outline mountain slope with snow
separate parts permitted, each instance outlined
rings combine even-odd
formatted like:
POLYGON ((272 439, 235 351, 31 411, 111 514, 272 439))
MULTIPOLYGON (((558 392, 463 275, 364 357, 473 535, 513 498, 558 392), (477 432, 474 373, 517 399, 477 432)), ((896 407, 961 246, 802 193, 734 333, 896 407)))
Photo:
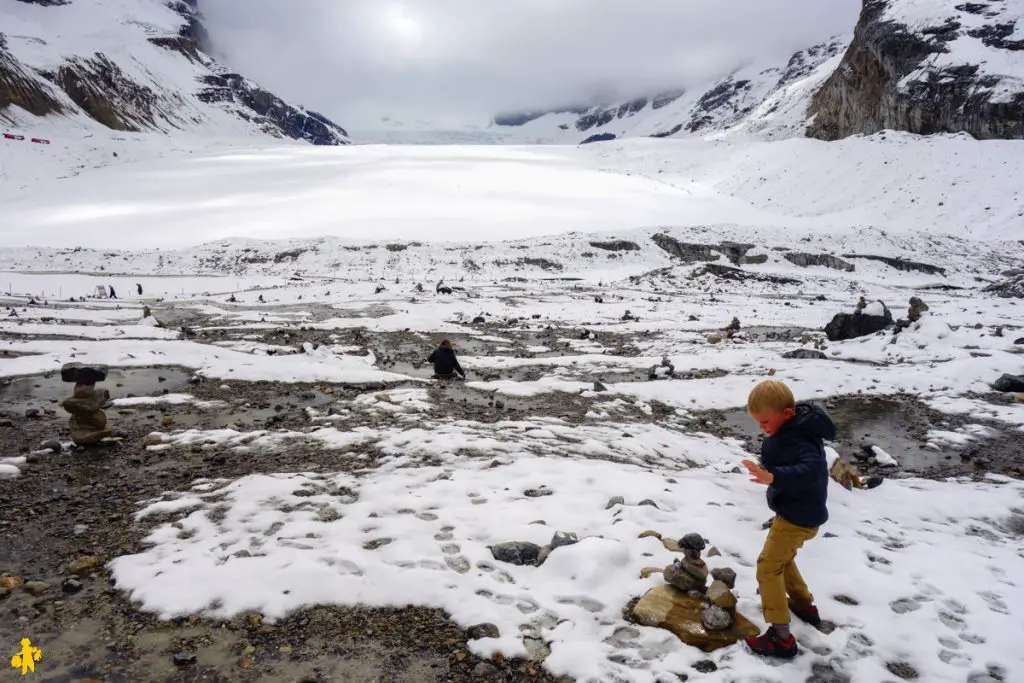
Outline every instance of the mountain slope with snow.
POLYGON ((1024 0, 990 0, 962 3, 951 0, 866 0, 852 39, 844 36, 797 53, 786 63, 766 63, 747 66, 718 81, 700 86, 586 107, 566 107, 548 112, 526 112, 496 116, 494 129, 518 132, 523 142, 575 143, 636 136, 683 137, 728 134, 754 135, 769 139, 808 135, 829 141, 888 129, 922 134, 966 132, 979 139, 1024 139, 1024 0))
POLYGON ((347 132, 321 115, 290 105, 239 74, 229 72, 202 51, 205 35, 195 0, 105 0, 54 2, 47 0, 7 1, 0 11, 0 119, 8 131, 33 135, 54 131, 63 138, 80 138, 91 133, 128 132, 158 132, 174 135, 184 132, 222 138, 236 138, 268 135, 328 145, 347 143, 347 132))
POLYGON ((916 133, 967 132, 979 139, 1024 139, 1024 0, 989 0, 961 3, 950 0, 865 0, 852 43, 834 73, 812 100, 809 112, 813 119, 809 134, 827 140, 888 129, 903 130, 916 133))
POLYGON ((643 136, 668 137, 704 136, 732 129, 747 129, 765 132, 765 137, 801 135, 804 122, 803 110, 810 95, 835 67, 849 39, 838 37, 827 42, 796 53, 787 61, 748 65, 723 78, 697 87, 664 92, 619 103, 573 108, 548 113, 532 112, 497 116, 493 128, 502 131, 516 131, 524 141, 551 141, 574 143, 585 140, 643 136))

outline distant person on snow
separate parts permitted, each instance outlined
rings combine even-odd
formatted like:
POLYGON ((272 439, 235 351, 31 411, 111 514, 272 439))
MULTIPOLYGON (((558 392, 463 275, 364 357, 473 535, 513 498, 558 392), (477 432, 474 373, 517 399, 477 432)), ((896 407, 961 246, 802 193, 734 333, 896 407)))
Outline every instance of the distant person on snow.
POLYGON ((139 296, 142 296, 143 292, 143 288, 141 284, 137 283, 137 292, 139 296))
POLYGON ((457 372, 464 380, 466 375, 457 358, 454 350, 450 341, 446 339, 441 342, 438 348, 434 350, 428 358, 428 362, 433 364, 436 379, 453 379, 457 372))
POLYGON ((117 299, 116 293, 114 288, 112 287, 114 286, 109 286, 109 298, 113 299, 117 299))

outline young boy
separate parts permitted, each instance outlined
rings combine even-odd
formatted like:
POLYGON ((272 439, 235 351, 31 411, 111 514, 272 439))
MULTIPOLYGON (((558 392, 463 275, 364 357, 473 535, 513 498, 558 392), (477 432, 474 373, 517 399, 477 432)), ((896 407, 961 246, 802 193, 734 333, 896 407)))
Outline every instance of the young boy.
POLYGON ((797 654, 797 644, 790 631, 790 608, 800 620, 819 627, 821 620, 810 593, 795 564, 796 554, 803 544, 817 535, 818 529, 829 518, 826 507, 827 489, 830 476, 822 440, 833 440, 836 435, 835 426, 823 408, 806 403, 796 404, 791 390, 780 381, 765 381, 755 387, 748 398, 748 411, 767 435, 762 445, 761 456, 762 467, 748 460, 742 461, 755 482, 767 484, 767 504, 776 514, 757 564, 756 573, 761 595, 763 615, 769 627, 763 635, 746 640, 753 653, 789 659, 797 654))

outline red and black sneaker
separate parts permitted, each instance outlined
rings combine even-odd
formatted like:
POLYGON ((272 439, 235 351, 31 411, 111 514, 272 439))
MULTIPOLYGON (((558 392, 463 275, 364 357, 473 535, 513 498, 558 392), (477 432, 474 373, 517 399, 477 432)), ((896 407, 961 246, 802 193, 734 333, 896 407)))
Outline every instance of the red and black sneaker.
POLYGON ((811 604, 799 604, 790 600, 789 606, 794 615, 802 621, 816 628, 821 627, 822 620, 815 605, 811 604))
POLYGON ((798 650, 795 638, 791 635, 785 640, 780 639, 773 627, 769 627, 763 635, 754 637, 747 637, 745 641, 754 654, 785 659, 791 659, 797 655, 798 650))

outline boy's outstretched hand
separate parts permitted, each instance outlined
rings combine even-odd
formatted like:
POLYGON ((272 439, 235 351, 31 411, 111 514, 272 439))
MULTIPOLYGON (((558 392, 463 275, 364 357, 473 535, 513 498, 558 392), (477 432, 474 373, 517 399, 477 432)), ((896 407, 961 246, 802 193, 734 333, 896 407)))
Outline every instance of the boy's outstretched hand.
POLYGON ((774 475, 750 460, 743 460, 742 463, 751 475, 751 480, 756 483, 765 484, 771 484, 774 480, 774 475))

